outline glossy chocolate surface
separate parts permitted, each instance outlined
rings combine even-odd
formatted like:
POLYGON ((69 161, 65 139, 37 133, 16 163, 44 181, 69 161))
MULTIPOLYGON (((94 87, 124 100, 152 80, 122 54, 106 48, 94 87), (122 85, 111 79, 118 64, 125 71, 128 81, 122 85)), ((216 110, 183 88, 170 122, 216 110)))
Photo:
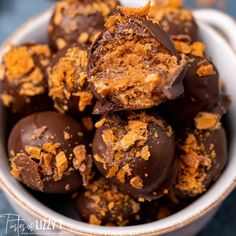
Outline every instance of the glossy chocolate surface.
POLYGON ((67 193, 75 190, 83 184, 87 185, 91 169, 92 161, 89 152, 88 141, 86 140, 84 130, 81 124, 66 116, 55 112, 45 112, 41 113, 36 113, 22 119, 14 126, 9 138, 8 145, 9 159, 11 163, 11 170, 12 174, 26 185, 32 189, 47 193, 67 193))
POLYGON ((114 10, 119 3, 115 0, 107 0, 103 1, 99 0, 77 0, 75 1, 61 1, 57 3, 54 9, 54 12, 49 23, 48 29, 49 41, 50 46, 55 50, 58 50, 72 43, 77 43, 84 46, 89 47, 96 37, 104 28, 105 18, 109 16, 114 10))
POLYGON ((111 115, 105 118, 106 120, 103 126, 97 129, 93 142, 93 154, 97 168, 101 173, 114 183, 120 186, 123 191, 127 192, 136 197, 143 197, 149 200, 158 198, 164 194, 172 184, 176 176, 175 147, 174 136, 171 127, 163 120, 159 117, 148 116, 144 112, 139 114, 135 114, 128 116, 123 116, 111 115))
POLYGON ((175 184, 173 189, 178 196, 183 198, 194 197, 199 195, 205 192, 212 183, 217 180, 227 163, 227 144, 225 131, 219 122, 216 127, 211 129, 206 129, 186 128, 180 132, 178 144, 177 144, 179 152, 179 168, 178 173, 175 184))
POLYGON ((75 200, 76 209, 80 216, 87 222, 91 224, 113 226, 123 226, 137 223, 140 219, 139 210, 140 212, 140 203, 128 195, 121 192, 116 185, 109 183, 105 178, 101 178, 92 182, 82 191, 78 192, 77 196, 75 200))
MULTIPOLYGON (((220 96, 219 75, 218 71, 212 62, 208 59, 204 57, 196 57, 190 56, 188 60, 188 67, 187 72, 183 80, 184 90, 184 94, 175 100, 168 102, 166 105, 167 114, 171 116, 174 123, 182 125, 187 125, 192 123, 196 115, 200 112, 210 112, 214 110, 217 111, 216 107, 219 102, 222 104, 217 106, 225 107, 227 105, 224 101, 223 104, 220 101, 220 96), (199 76, 197 73, 198 69, 204 64, 212 66, 213 70, 210 74, 199 76)), ((224 108, 218 108, 223 111, 220 112, 223 113, 224 108)))
POLYGON ((22 45, 16 46, 12 46, 8 52, 3 56, 3 62, 1 66, 1 70, 0 81, 2 86, 1 91, 1 98, 3 105, 9 108, 12 112, 17 113, 24 115, 30 114, 37 111, 43 111, 52 109, 52 104, 51 99, 47 96, 48 90, 46 69, 50 61, 51 57, 51 51, 47 45, 41 44, 28 43, 22 45))
POLYGON ((151 19, 159 23, 167 33, 171 35, 172 38, 174 38, 182 36, 187 36, 192 42, 197 40, 199 39, 198 32, 198 27, 196 23, 195 19, 191 11, 187 9, 179 7, 169 6, 164 6, 160 7, 155 4, 151 7, 149 14, 150 19, 151 19))

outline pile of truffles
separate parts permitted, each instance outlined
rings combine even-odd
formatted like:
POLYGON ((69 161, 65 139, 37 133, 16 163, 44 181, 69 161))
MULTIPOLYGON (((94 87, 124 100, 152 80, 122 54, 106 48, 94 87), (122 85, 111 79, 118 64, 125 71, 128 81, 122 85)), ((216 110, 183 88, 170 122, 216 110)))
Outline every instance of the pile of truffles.
POLYGON ((183 8, 180 1, 156 1, 152 7, 149 2, 142 8, 128 8, 120 6, 119 1, 109 0, 65 0, 57 2, 48 27, 49 45, 29 42, 14 46, 4 55, 0 69, 1 97, 2 104, 9 110, 10 120, 13 116, 18 120, 11 130, 8 141, 8 154, 12 175, 33 192, 40 192, 46 197, 50 195, 70 196, 81 219, 92 224, 110 226, 122 226, 146 223, 164 218, 182 209, 206 191, 221 174, 227 163, 227 143, 225 130, 221 122, 224 114, 228 111, 230 100, 220 82, 218 70, 205 50, 206 45, 199 39, 198 28, 191 11, 183 8))

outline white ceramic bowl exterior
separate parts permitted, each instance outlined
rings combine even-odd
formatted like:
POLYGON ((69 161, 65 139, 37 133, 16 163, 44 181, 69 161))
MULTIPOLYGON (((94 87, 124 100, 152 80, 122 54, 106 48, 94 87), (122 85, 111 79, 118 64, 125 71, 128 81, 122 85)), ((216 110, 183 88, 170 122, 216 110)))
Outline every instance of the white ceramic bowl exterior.
MULTIPOLYGON (((217 207, 222 201, 232 190, 236 183, 236 144, 235 146, 236 125, 234 121, 236 118, 236 84, 235 80, 236 70, 236 56, 223 38, 210 27, 201 21, 201 13, 199 10, 196 14, 201 35, 204 42, 206 42, 208 52, 219 70, 221 77, 225 80, 227 91, 231 96, 232 102, 230 114, 231 122, 230 127, 232 135, 229 156, 229 164, 220 178, 207 192, 192 204, 178 213, 159 221, 143 225, 124 227, 104 227, 91 225, 68 218, 46 207, 34 198, 10 175, 5 146, 5 140, 4 127, 6 118, 0 105, 0 115, 1 119, 0 124, 0 164, 1 168, 0 175, 0 183, 3 189, 9 197, 15 208, 21 207, 20 214, 25 214, 26 218, 32 219, 32 217, 43 219, 54 219, 58 227, 62 229, 62 235, 71 235, 70 233, 81 235, 156 235, 164 234, 173 235, 192 235, 198 232, 207 222, 212 216, 217 207)), ((47 11, 39 17, 34 18, 16 32, 7 42, 14 44, 19 44, 28 41, 35 40, 39 42, 45 42, 47 35, 46 30, 51 11, 47 11)), ((9 48, 9 44, 4 44, 0 49, 0 61, 2 56, 9 48)), ((231 37, 231 41, 236 40, 236 38, 231 37)), ((236 33, 236 25, 234 30, 236 33)))

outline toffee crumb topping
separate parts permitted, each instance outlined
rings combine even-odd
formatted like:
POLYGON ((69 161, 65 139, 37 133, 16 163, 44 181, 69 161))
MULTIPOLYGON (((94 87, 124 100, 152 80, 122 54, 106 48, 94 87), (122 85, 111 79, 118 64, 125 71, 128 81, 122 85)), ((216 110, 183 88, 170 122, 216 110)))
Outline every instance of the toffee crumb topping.
POLYGON ((55 7, 53 16, 51 21, 48 27, 48 31, 52 34, 58 34, 55 38, 56 44, 59 49, 61 49, 70 44, 76 42, 76 41, 82 45, 88 45, 94 42, 96 36, 102 29, 103 22, 105 18, 109 16, 115 9, 117 5, 117 1, 111 0, 104 0, 106 1, 98 0, 92 0, 84 1, 78 0, 74 1, 67 0, 58 2, 55 7), (83 18, 94 16, 96 22, 98 16, 100 21, 90 25, 91 28, 86 31, 80 24, 83 18), (75 35, 72 39, 71 35, 75 35))
POLYGON ((182 31, 183 32, 179 31, 180 35, 184 35, 184 34, 188 35, 192 29, 192 28, 196 27, 193 25, 195 24, 192 12, 190 10, 182 8, 182 4, 181 1, 177 0, 165 1, 160 1, 156 0, 152 7, 150 9, 148 16, 151 19, 155 22, 159 23, 163 28, 166 32, 172 33, 172 32, 177 33, 178 29, 176 32, 174 31, 176 30, 171 28, 180 26, 182 31))
MULTIPOLYGON (((64 150, 61 150, 62 143, 52 142, 53 135, 49 135, 45 132, 49 128, 46 126, 42 126, 31 133, 29 138, 33 141, 37 141, 37 139, 44 140, 45 138, 49 142, 44 142, 38 146, 32 146, 26 145, 24 148, 24 153, 15 153, 13 149, 10 153, 11 157, 10 159, 12 167, 12 174, 20 179, 22 172, 18 159, 19 155, 22 159, 22 154, 25 160, 33 165, 38 168, 37 173, 41 171, 43 173, 39 173, 39 177, 42 181, 48 177, 52 178, 54 181, 58 181, 62 179, 63 175, 68 173, 72 171, 78 170, 82 176, 84 185, 87 184, 90 177, 92 165, 92 160, 87 154, 85 145, 78 145, 73 148, 72 146, 73 153, 64 152, 64 150)), ((65 142, 72 137, 68 130, 63 132, 65 142)))
POLYGON ((26 102, 30 100, 31 97, 45 93, 47 87, 45 79, 45 68, 48 64, 51 56, 51 51, 47 45, 39 44, 27 44, 19 46, 12 46, 10 50, 4 55, 3 59, 3 63, 1 66, 0 75, 1 79, 4 83, 3 92, 2 90, 1 99, 5 106, 10 106, 16 102, 14 98, 14 93, 18 94, 25 97, 26 102))
POLYGON ((77 98, 78 102, 78 110, 82 112, 89 105, 91 105, 92 99, 93 97, 91 92, 87 90, 86 86, 87 76, 86 72, 87 68, 87 62, 88 58, 87 51, 79 48, 75 46, 67 49, 65 55, 61 57, 57 63, 49 69, 49 87, 50 89, 49 94, 53 99, 55 103, 56 107, 59 111, 67 111, 69 106, 70 101, 74 98, 77 98))
MULTIPOLYGON (((156 131, 155 126, 161 127, 166 129, 166 136, 169 137, 173 135, 171 127, 164 126, 163 121, 153 116, 148 115, 144 112, 134 114, 136 113, 131 113, 124 122, 120 117, 115 115, 111 115, 110 117, 103 118, 99 123, 98 127, 102 128, 102 132, 101 136, 103 141, 107 148, 105 153, 101 156, 95 154, 94 158, 97 162, 101 163, 106 170, 106 178, 115 178, 122 183, 128 182, 131 186, 137 189, 143 189, 143 181, 144 175, 141 179, 141 176, 137 176, 133 173, 133 169, 135 164, 138 160, 148 162, 151 156, 150 149, 150 144, 148 144, 149 136, 153 136, 156 131)), ((158 134, 155 138, 158 139, 158 134)))
POLYGON ((213 144, 206 146, 205 141, 209 134, 209 131, 202 132, 199 130, 194 130, 196 131, 188 133, 188 134, 186 139, 180 147, 182 154, 180 158, 179 170, 174 188, 175 188, 177 192, 180 191, 188 196, 195 196, 202 193, 206 191, 206 187, 204 183, 207 177, 208 172, 212 166, 213 161, 216 155, 215 148, 213 144))
POLYGON ((199 112, 197 116, 195 118, 195 125, 197 129, 201 130, 214 129, 219 127, 220 125, 220 121, 219 123, 220 118, 219 115, 211 113, 205 112, 199 112))
POLYGON ((174 41, 176 49, 179 53, 187 54, 185 55, 190 55, 198 57, 204 57, 205 51, 205 45, 201 42, 196 41, 191 44, 188 42, 180 41, 176 40, 174 41))
POLYGON ((118 226, 124 226, 130 223, 130 218, 135 215, 139 213, 140 209, 140 203, 137 202, 128 195, 123 193, 118 190, 117 186, 110 184, 104 179, 102 178, 91 183, 85 188, 85 192, 83 192, 83 198, 90 202, 89 206, 93 205, 93 208, 89 217, 89 223, 98 225, 107 224, 107 221, 118 226))

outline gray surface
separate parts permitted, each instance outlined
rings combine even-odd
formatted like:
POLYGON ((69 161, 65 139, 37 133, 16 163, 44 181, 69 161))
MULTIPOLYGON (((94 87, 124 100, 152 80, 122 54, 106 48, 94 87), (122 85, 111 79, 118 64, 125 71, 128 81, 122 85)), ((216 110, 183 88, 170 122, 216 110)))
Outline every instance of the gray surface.
MULTIPOLYGON (((21 24, 29 18, 34 15, 43 10, 47 9, 53 2, 49 0, 0 0, 0 43, 10 34, 21 24)), ((226 200, 223 204, 221 208, 214 218, 203 231, 199 236, 236 236, 236 190, 226 200)), ((11 208, 2 192, 0 190, 0 215, 3 214, 10 213, 14 214, 14 212, 11 208)), ((6 234, 5 229, 6 219, 0 218, 0 236, 6 235, 11 236, 20 235, 16 232, 10 231, 6 234)), ((229 0, 227 6, 223 8, 229 13, 236 17, 236 0, 229 0)), ((193 6, 193 1, 189 0, 186 0, 187 5, 193 6)), ((221 8, 222 3, 226 1, 219 1, 221 4, 216 5, 216 7, 221 8)))

